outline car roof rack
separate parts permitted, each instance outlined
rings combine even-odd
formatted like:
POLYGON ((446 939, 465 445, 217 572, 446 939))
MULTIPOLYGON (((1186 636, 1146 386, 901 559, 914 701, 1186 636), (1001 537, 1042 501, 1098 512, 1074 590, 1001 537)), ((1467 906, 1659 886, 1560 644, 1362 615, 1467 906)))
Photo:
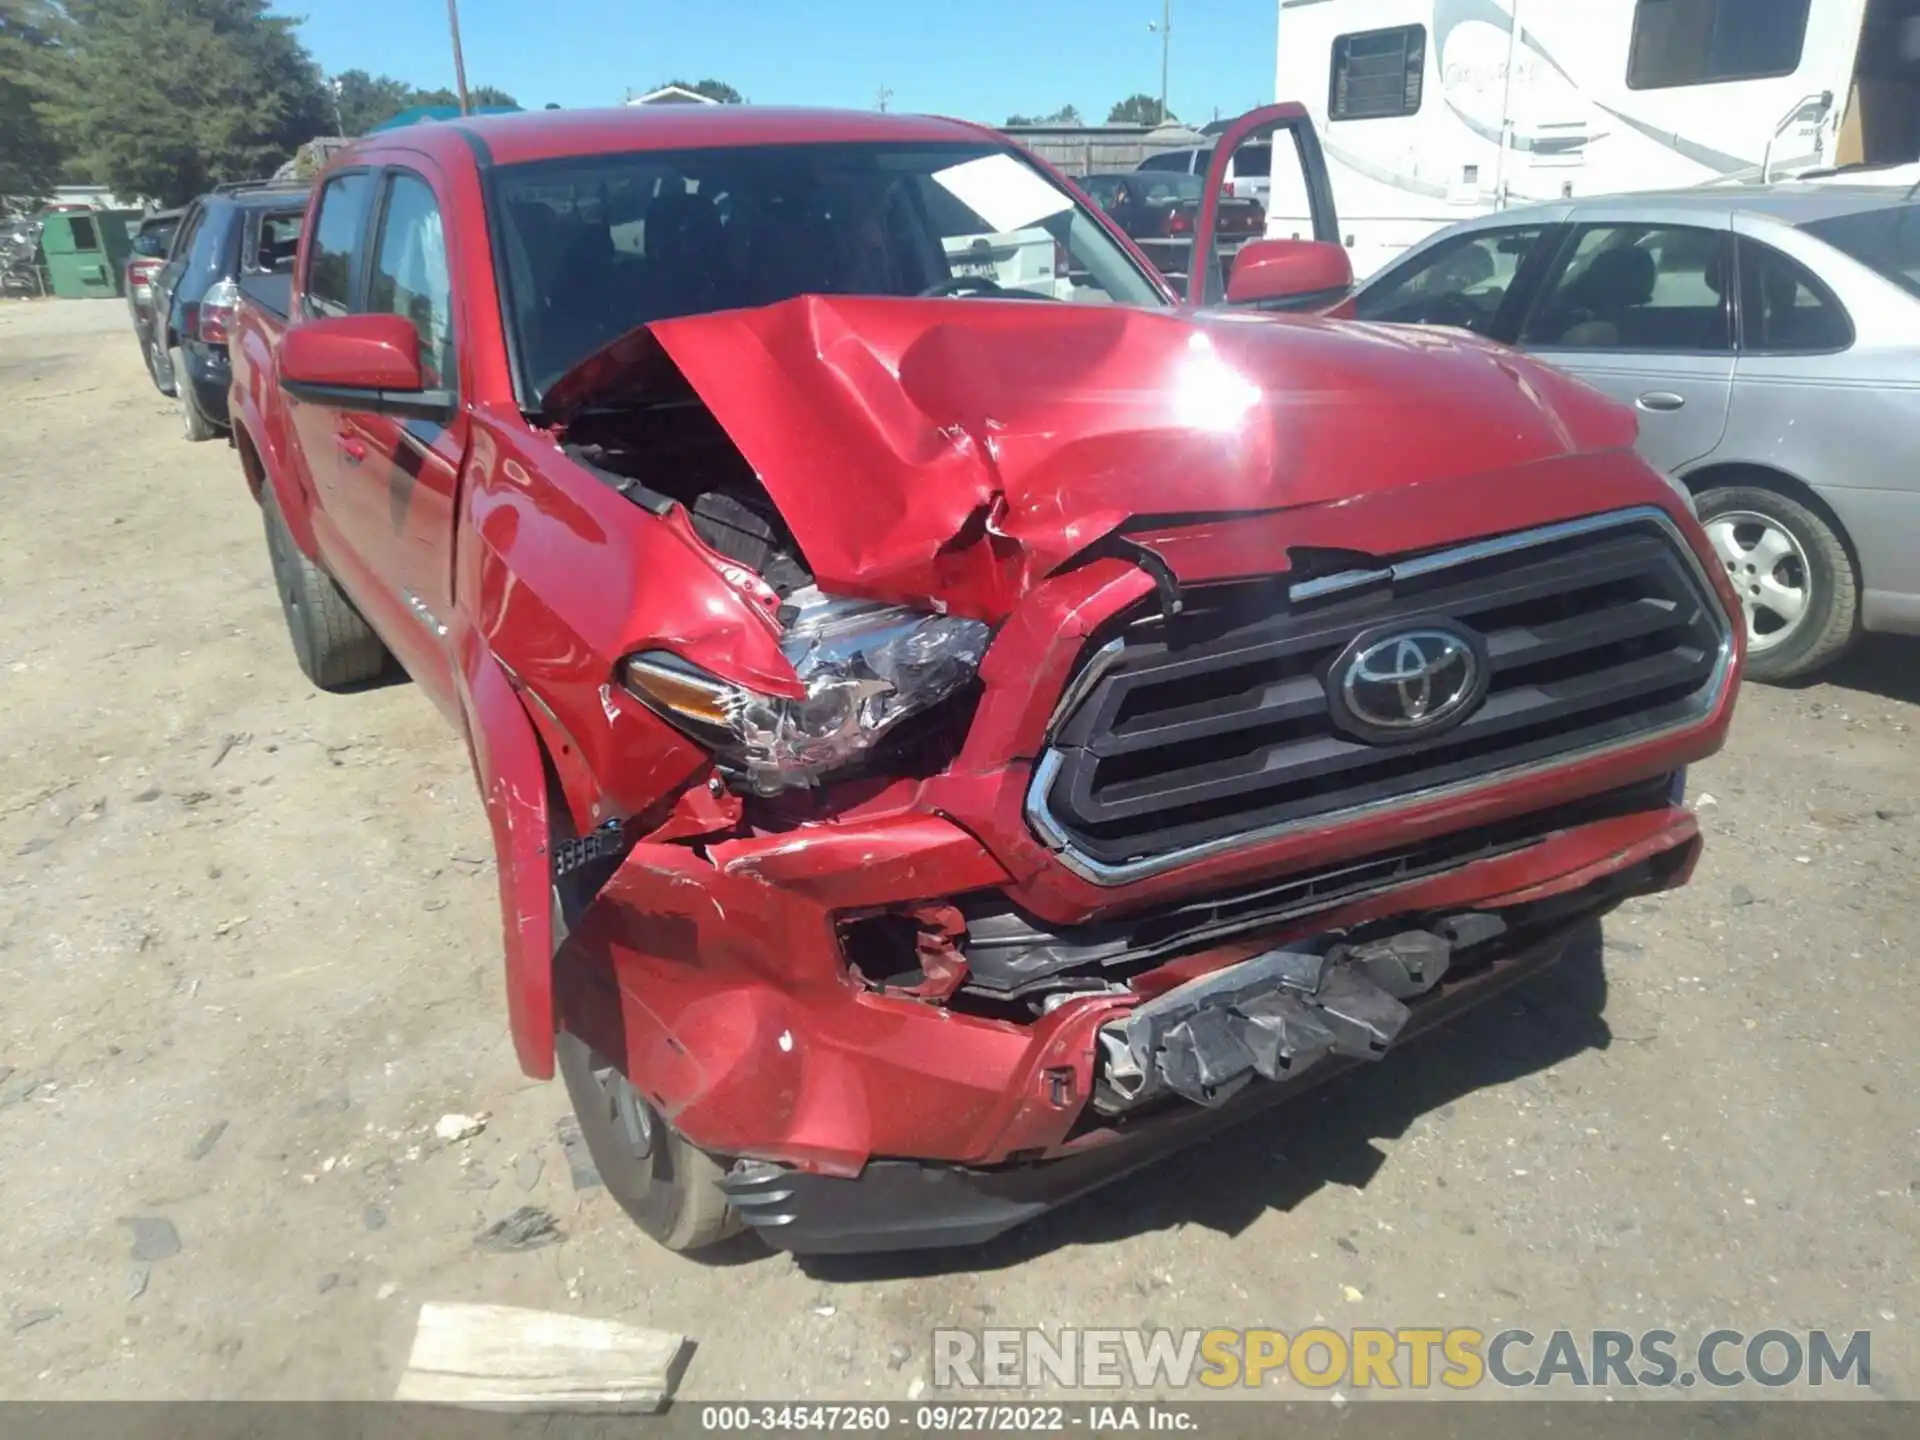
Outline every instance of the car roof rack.
POLYGON ((265 178, 253 180, 221 183, 215 186, 209 193, 214 194, 239 194, 256 191, 271 190, 299 191, 312 188, 307 182, 296 179, 265 178))

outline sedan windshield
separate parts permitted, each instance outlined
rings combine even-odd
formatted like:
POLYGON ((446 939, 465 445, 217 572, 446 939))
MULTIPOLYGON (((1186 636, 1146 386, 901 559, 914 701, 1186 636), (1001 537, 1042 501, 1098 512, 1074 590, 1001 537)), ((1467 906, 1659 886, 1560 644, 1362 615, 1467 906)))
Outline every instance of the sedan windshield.
POLYGON ((1806 223, 1802 228, 1876 271, 1914 295, 1920 296, 1920 206, 1906 205, 1859 212, 1806 223))
POLYGON ((1161 305, 1163 294, 1085 208, 1016 152, 989 145, 828 144, 629 153, 508 166, 494 172, 494 198, 504 247, 508 317, 533 405, 573 365, 632 327, 659 320, 778 302, 805 294, 980 297, 1062 302, 1161 305))

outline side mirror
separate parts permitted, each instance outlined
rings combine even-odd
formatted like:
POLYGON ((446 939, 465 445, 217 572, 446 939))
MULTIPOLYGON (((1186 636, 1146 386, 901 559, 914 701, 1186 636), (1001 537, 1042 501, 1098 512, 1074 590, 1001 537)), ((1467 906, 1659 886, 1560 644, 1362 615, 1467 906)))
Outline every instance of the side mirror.
POLYGON ((1290 136, 1299 171, 1300 196, 1311 217, 1310 230, 1315 241, 1338 244, 1341 235, 1324 153, 1309 113, 1301 103, 1290 101, 1253 110, 1230 123, 1213 143, 1188 267, 1187 303, 1198 309, 1221 303, 1225 268, 1218 243, 1220 202, 1226 196, 1229 173, 1244 143, 1251 141, 1267 151, 1261 166, 1266 193, 1261 205, 1271 216, 1277 204, 1292 205, 1273 191, 1276 167, 1285 170, 1282 134, 1290 136))
POLYGON ((426 388, 417 330, 408 319, 395 315, 353 315, 311 319, 293 325, 282 338, 279 357, 280 388, 295 399, 340 409, 387 414, 445 422, 455 412, 455 398, 451 390, 426 388))
POLYGON ((1296 240, 1259 240, 1246 244, 1234 258, 1227 286, 1227 303, 1288 310, 1315 310, 1333 307, 1345 299, 1353 284, 1351 261, 1344 247, 1333 242, 1296 240))

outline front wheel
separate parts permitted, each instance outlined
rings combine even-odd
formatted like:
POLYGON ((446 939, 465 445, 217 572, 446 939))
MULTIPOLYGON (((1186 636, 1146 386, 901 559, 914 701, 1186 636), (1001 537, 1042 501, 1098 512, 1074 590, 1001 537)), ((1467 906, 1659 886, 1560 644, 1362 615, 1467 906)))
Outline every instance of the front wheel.
POLYGON ((1760 681, 1785 681, 1806 677, 1838 658, 1854 638, 1858 623, 1858 586, 1851 558, 1832 526, 1813 510, 1779 492, 1758 487, 1733 485, 1706 490, 1698 496, 1698 516, 1742 604, 1747 633, 1746 675, 1760 681))
POLYGON ((385 645, 330 577, 300 551, 289 530, 270 483, 262 486, 262 511, 274 580, 298 664, 311 681, 322 689, 335 690, 378 678, 389 660, 385 645))
POLYGON ((586 1145, 610 1193, 645 1233, 668 1250, 687 1253, 707 1248, 741 1231, 743 1223, 720 1187, 727 1168, 679 1134, 610 1061, 564 1029, 556 1035, 556 1064, 566 1084, 586 1145))

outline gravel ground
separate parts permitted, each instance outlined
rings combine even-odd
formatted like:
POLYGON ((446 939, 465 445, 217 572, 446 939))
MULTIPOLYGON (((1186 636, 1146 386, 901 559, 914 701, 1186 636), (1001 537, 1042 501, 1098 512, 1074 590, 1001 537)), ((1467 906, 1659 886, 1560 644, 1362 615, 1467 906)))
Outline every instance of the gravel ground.
POLYGON ((511 1302, 682 1330, 697 1342, 683 1397, 907 1398, 923 1384, 936 1325, 1399 1326, 1872 1329, 1875 1390, 1920 1399, 1920 1081, 1912 1038, 1920 1004, 1909 939, 1920 899, 1920 645, 1874 644, 1826 685, 1745 693, 1731 750, 1692 777, 1710 847, 1692 888, 1620 912, 1593 949, 1375 1068, 991 1247, 918 1263, 797 1263, 741 1244, 716 1266, 671 1257, 640 1239, 600 1188, 577 1188, 560 1141, 564 1094, 519 1076, 505 1030, 489 837, 460 745, 420 694, 401 684, 347 697, 318 694, 296 672, 271 587, 258 518, 224 444, 190 445, 143 373, 119 304, 0 306, 0 855, 0 1398, 390 1396, 422 1300, 511 1302), (474 1235, 523 1204, 552 1210, 562 1239, 521 1254, 483 1252, 474 1235), (473 1139, 437 1138, 446 1114, 485 1117, 473 1139))

